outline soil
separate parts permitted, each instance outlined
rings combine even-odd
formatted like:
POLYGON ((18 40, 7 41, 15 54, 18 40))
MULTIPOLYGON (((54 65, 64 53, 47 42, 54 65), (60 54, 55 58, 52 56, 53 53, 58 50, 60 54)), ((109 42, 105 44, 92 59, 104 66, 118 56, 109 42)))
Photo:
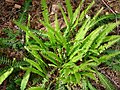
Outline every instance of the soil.
MULTIPOLYGON (((5 37, 5 34, 2 30, 5 28, 9 28, 13 30, 16 30, 16 28, 13 22, 13 19, 18 19, 19 17, 19 13, 21 12, 21 8, 22 8, 25 1, 26 0, 0 0, 0 37, 5 37)), ((105 7, 104 8, 101 14, 105 14, 114 13, 112 14, 120 13, 120 0, 95 0, 95 4, 94 5, 89 12, 88 15, 93 16, 101 7, 105 7)), ((37 20, 42 18, 41 9, 40 0, 32 0, 32 1, 29 11, 28 9, 28 14, 32 15, 31 16, 31 28, 34 29, 39 29, 44 28, 37 20)), ((61 19, 61 14, 59 14, 59 9, 58 11, 57 3, 61 3, 65 11, 66 10, 65 5, 65 4, 64 0, 47 0, 48 7, 51 19, 51 24, 53 20, 53 15, 57 12, 60 19, 60 21, 61 27, 65 27, 65 25, 62 18, 61 19)), ((120 90, 120 72, 112 71, 113 70, 106 68, 108 69, 102 69, 101 72, 107 76, 115 85, 118 89, 119 90, 120 90)), ((8 47, 9 48, 5 49, 0 48, 0 52, 6 54, 9 58, 11 54, 15 54, 11 57, 13 58, 17 58, 15 57, 22 58, 24 56, 22 51, 19 55, 19 50, 17 51, 8 47), (15 53, 18 53, 18 56, 16 56, 17 54, 15 53)), ((81 0, 71 0, 71 2, 74 10, 76 8, 81 0)), ((92 0, 85 0, 84 4, 82 8, 83 9, 89 5, 92 0)), ((0 87, 0 90, 6 90, 6 80, 3 85, 3 86, 0 87)), ((115 30, 115 34, 120 34, 120 28, 119 28, 115 30)), ((95 85, 97 86, 99 90, 103 90, 101 85, 95 85)))

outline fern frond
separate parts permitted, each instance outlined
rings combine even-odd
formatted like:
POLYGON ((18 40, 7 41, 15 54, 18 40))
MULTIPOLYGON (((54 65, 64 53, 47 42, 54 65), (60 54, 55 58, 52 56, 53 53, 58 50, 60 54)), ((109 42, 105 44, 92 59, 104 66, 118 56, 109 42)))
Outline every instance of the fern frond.
MULTIPOLYGON (((78 7, 73 14, 73 19, 71 23, 73 25, 75 21, 78 22, 79 18, 78 20, 78 16, 80 14, 80 10, 84 1, 85 0, 81 0, 81 1, 78 7), (76 19, 77 19, 77 20, 76 20, 76 19)), ((76 25, 78 24, 74 25, 75 28, 76 25)))
POLYGON ((108 34, 109 33, 118 25, 120 24, 119 22, 117 23, 112 23, 105 25, 103 25, 104 29, 101 29, 101 33, 98 35, 91 48, 93 49, 98 48, 101 44, 102 42, 103 44, 103 40, 108 34))
POLYGON ((117 15, 111 14, 107 15, 98 16, 93 24, 93 25, 98 26, 99 26, 112 22, 109 20, 113 20, 117 19, 115 18, 120 19, 120 14, 115 14, 117 15))
POLYGON ((81 21, 85 18, 86 14, 88 11, 93 5, 95 3, 94 0, 93 0, 88 7, 84 10, 83 10, 81 14, 80 13, 79 21, 81 21))
POLYGON ((16 39, 16 37, 20 36, 20 32, 18 31, 15 32, 17 33, 12 32, 14 31, 8 28, 6 28, 2 30, 5 34, 7 37, 5 38, 0 38, 0 42, 2 42, 0 44, 1 48, 11 47, 16 49, 20 48, 24 47, 23 46, 20 40, 16 39))
POLYGON ((30 3, 33 1, 31 0, 26 0, 22 8, 22 13, 20 13, 20 18, 19 16, 18 22, 20 23, 24 22, 27 18, 26 19, 27 15, 27 10, 29 9, 30 3))
POLYGON ((92 32, 91 31, 90 35, 87 36, 84 40, 80 47, 81 51, 77 53, 79 54, 78 55, 74 57, 73 57, 72 61, 75 62, 78 60, 80 60, 83 56, 88 50, 91 46, 94 41, 99 34, 100 30, 104 27, 100 27, 98 28, 92 32))
MULTIPOLYGON (((106 62, 104 64, 106 65, 111 69, 115 71, 118 71, 119 73, 120 69, 120 54, 116 56, 115 57, 110 59, 106 62)), ((116 50, 109 49, 111 50, 106 50, 105 53, 109 54, 114 53, 119 50, 114 51, 116 50)))
POLYGON ((71 23, 73 19, 73 12, 72 7, 70 1, 71 0, 65 0, 67 9, 68 14, 70 21, 71 23))
POLYGON ((7 57, 1 56, 0 59, 0 64, 2 65, 3 64, 8 65, 12 65, 13 60, 8 59, 7 57))
POLYGON ((29 63, 25 62, 27 61, 20 60, 19 61, 15 61, 13 64, 13 67, 16 68, 20 68, 20 66, 29 66, 29 63))
POLYGON ((117 39, 114 39, 110 41, 106 44, 106 43, 102 45, 98 48, 99 53, 101 53, 107 49, 120 40, 120 38, 115 38, 117 39))
POLYGON ((24 76, 23 75, 23 79, 22 79, 20 88, 21 90, 25 90, 27 84, 30 76, 30 71, 31 73, 30 67, 26 72, 24 76))
POLYGON ((106 55, 101 56, 98 60, 99 63, 101 63, 105 62, 113 57, 114 57, 120 54, 120 51, 116 51, 116 52, 106 55))
POLYGON ((104 76, 104 75, 97 71, 96 74, 97 74, 99 78, 101 83, 104 85, 106 90, 117 90, 115 88, 107 78, 107 77, 104 76))
POLYGON ((88 81, 87 83, 90 90, 98 90, 88 81))
POLYGON ((83 79, 82 82, 82 89, 84 90, 88 90, 87 83, 86 79, 83 79))
POLYGON ((56 41, 54 41, 56 40, 52 38, 55 38, 54 33, 55 30, 54 29, 50 24, 43 22, 45 21, 39 21, 47 28, 48 32, 47 30, 47 35, 52 45, 54 46, 56 41))
POLYGON ((113 40, 119 39, 120 37, 120 35, 113 35, 111 36, 107 36, 103 39, 103 43, 112 41, 113 40))
POLYGON ((64 45, 62 46, 66 45, 63 43, 66 43, 65 39, 62 35, 62 31, 61 33, 60 28, 57 17, 57 13, 55 16, 55 29, 54 33, 56 37, 56 40, 62 44, 64 45))
MULTIPOLYGON (((33 50, 33 48, 30 48, 26 46, 25 49, 29 51, 27 52, 30 52, 37 60, 36 59, 37 63, 39 63, 43 68, 45 64, 46 67, 48 65, 43 61, 41 57, 37 51, 38 50, 33 50)), ((31 45, 30 43, 29 45, 31 45)), ((42 50, 41 48, 40 50, 42 50)))
POLYGON ((65 30, 64 35, 64 37, 66 37, 70 29, 70 22, 68 22, 68 19, 63 9, 62 8, 62 7, 59 3, 59 7, 63 16, 63 18, 67 27, 65 30))
POLYGON ((120 18, 120 14, 118 13, 119 14, 114 15, 116 14, 111 14, 99 16, 96 20, 96 22, 98 22, 108 20, 114 20, 115 18, 119 19, 120 18))
POLYGON ((14 70, 12 66, 11 68, 8 69, 5 73, 0 76, 0 86, 2 83, 12 72, 14 70))
POLYGON ((32 66, 36 68, 41 72, 45 74, 45 73, 42 69, 40 65, 34 61, 27 58, 25 58, 25 62, 26 61, 32 65, 32 66))
POLYGON ((49 24, 50 23, 49 19, 49 15, 48 8, 46 2, 46 0, 41 0, 42 9, 43 11, 42 12, 44 19, 45 23, 49 24))
POLYGON ((11 66, 5 66, 4 68, 0 68, 0 76, 7 71, 10 67, 11 66))
POLYGON ((26 35, 30 35, 41 47, 41 48, 46 49, 48 47, 45 47, 45 46, 42 41, 42 40, 37 37, 37 36, 33 34, 34 33, 29 30, 31 29, 27 29, 29 28, 23 25, 18 22, 15 21, 16 26, 17 25, 23 30, 28 34, 26 35))
POLYGON ((90 22, 90 18, 86 19, 82 26, 78 31, 78 32, 75 37, 75 41, 78 41, 84 39, 84 38, 86 34, 89 29, 90 22))

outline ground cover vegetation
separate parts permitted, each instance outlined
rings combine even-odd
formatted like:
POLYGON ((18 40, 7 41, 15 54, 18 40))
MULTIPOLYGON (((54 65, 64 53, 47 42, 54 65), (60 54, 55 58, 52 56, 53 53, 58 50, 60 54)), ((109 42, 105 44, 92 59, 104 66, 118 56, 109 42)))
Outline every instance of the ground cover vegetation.
POLYGON ((11 80, 11 84, 8 85, 7 90, 11 90, 15 88, 22 90, 66 90, 76 90, 74 89, 83 90, 96 90, 98 89, 94 83, 98 84, 103 85, 102 87, 106 90, 117 90, 117 88, 105 74, 101 72, 99 67, 106 66, 118 72, 120 67, 119 60, 120 50, 112 48, 110 47, 117 43, 119 46, 120 35, 114 35, 110 34, 115 28, 119 26, 120 21, 113 22, 116 18, 120 18, 120 14, 98 15, 103 11, 103 7, 97 11, 95 15, 91 17, 87 14, 88 12, 94 4, 94 0, 83 10, 81 11, 82 6, 85 0, 82 0, 77 8, 73 11, 70 0, 65 0, 66 7, 66 11, 63 9, 61 4, 57 4, 59 8, 65 24, 64 27, 60 27, 58 15, 56 12, 53 16, 54 18, 54 25, 51 24, 50 17, 46 0, 41 0, 42 15, 44 17, 38 21, 43 25, 44 29, 36 30, 31 29, 31 25, 30 20, 31 20, 31 16, 25 13, 29 7, 31 1, 26 1, 23 9, 18 20, 14 20, 14 22, 18 27, 18 32, 15 34, 9 30, 4 30, 7 35, 8 39, 0 38, 2 43, 0 45, 5 48, 9 47, 17 49, 25 50, 26 55, 21 58, 23 60, 16 60, 16 58, 10 60, 1 54, 0 63, 1 65, 5 65, 0 70, 0 84, 2 84, 6 79, 11 80), (23 37, 23 41, 16 40, 16 37, 22 33, 23 37), (15 74, 20 72, 24 73, 21 75, 15 74), (27 24, 23 23, 27 18, 27 24), (17 84, 17 87, 14 86, 17 84))

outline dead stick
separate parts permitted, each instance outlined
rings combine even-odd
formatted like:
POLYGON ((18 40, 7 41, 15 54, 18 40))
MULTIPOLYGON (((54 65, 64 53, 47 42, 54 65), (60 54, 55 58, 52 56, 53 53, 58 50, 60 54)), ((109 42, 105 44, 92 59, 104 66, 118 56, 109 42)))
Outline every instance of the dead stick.
MULTIPOLYGON (((104 0, 101 1, 106 5, 106 6, 116 17, 116 21, 117 23, 117 18, 116 13, 104 0)), ((119 26, 117 26, 117 33, 119 36, 119 26)))
POLYGON ((103 0, 101 1, 106 5, 107 9, 108 7, 109 9, 112 13, 116 15, 116 13, 107 3, 103 0))

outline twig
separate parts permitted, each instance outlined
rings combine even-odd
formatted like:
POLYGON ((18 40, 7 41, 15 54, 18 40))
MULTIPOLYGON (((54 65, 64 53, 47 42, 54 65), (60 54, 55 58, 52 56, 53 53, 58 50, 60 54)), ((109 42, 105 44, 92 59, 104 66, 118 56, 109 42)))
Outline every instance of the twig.
MULTIPOLYGON (((103 0, 102 1, 107 8, 116 16, 116 23, 118 21, 117 18, 116 13, 107 3, 103 0)), ((119 36, 119 26, 117 26, 117 33, 119 36)))
POLYGON ((111 12, 116 15, 116 13, 107 3, 103 0, 102 1, 111 12))

